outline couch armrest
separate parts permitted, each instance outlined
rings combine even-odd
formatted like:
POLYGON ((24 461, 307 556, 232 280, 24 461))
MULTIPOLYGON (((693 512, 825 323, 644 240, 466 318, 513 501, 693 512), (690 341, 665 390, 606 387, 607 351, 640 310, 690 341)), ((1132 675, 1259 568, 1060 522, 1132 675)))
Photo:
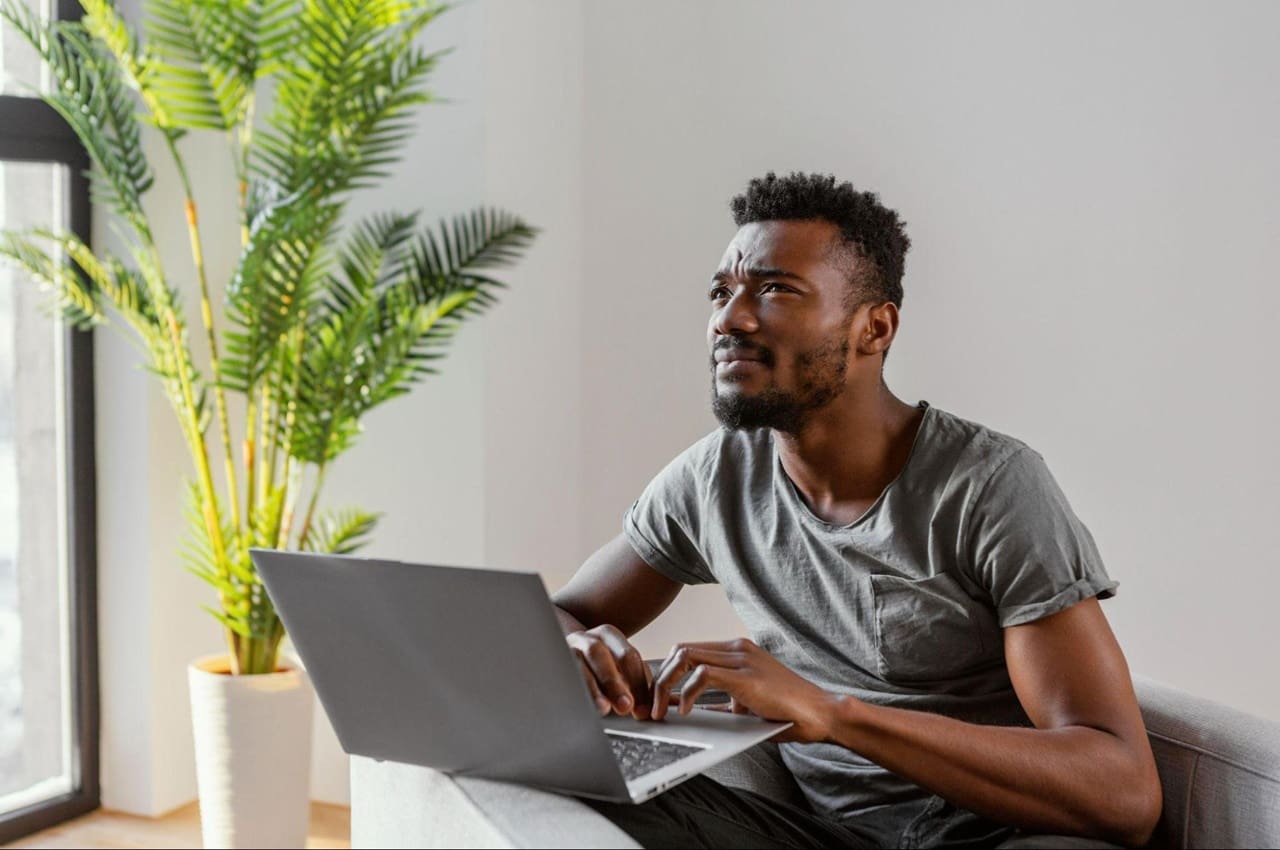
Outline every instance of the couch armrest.
POLYGON ((1280 724, 1135 676, 1134 682, 1163 787, 1164 809, 1152 846, 1171 847, 1280 847, 1280 724))
POLYGON ((601 815, 574 798, 517 785, 475 778, 455 778, 429 768, 355 756, 351 758, 351 844, 352 848, 462 847, 511 848, 563 847, 638 848, 636 842, 601 815))

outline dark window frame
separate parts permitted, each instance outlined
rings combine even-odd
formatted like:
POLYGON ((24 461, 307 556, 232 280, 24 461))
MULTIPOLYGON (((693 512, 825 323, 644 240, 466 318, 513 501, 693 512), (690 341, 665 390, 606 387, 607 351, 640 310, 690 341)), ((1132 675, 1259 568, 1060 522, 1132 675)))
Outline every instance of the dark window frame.
MULTIPOLYGON (((0 816, 0 845, 93 810, 100 806, 100 725, 97 616, 96 479, 94 424, 93 332, 78 331, 68 326, 64 332, 66 375, 62 391, 66 414, 66 491, 69 610, 69 648, 76 755, 72 764, 79 769, 76 786, 72 791, 0 816)), ((69 172, 67 205, 70 230, 90 245, 91 213, 88 177, 89 159, 77 137, 52 108, 38 98, 0 95, 0 160, 64 164, 69 172)), ((59 20, 77 20, 82 12, 77 0, 56 0, 55 10, 59 20)))

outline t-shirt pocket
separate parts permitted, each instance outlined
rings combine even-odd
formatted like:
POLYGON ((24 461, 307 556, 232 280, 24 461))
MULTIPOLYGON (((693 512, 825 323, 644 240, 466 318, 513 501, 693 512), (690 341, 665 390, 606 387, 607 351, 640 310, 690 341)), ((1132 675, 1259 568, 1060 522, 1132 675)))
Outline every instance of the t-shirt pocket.
POLYGON ((887 574, 869 575, 873 601, 875 650, 879 677, 888 682, 915 683, 948 681, 986 664, 1003 652, 999 644, 999 630, 992 613, 967 595, 956 580, 945 573, 915 580, 887 574))

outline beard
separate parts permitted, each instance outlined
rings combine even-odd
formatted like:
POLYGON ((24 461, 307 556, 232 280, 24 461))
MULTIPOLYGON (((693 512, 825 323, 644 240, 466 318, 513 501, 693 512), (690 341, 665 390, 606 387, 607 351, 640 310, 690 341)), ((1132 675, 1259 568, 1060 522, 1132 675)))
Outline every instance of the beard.
MULTIPOLYGON (((847 334, 841 333, 816 348, 798 355, 795 362, 797 385, 795 391, 785 391, 772 384, 753 396, 731 389, 725 392, 716 377, 714 361, 712 367, 712 411, 722 426, 731 430, 756 429, 766 427, 784 433, 795 434, 800 432, 816 412, 838 398, 846 388, 844 383, 850 348, 847 334)), ((764 360, 773 364, 774 358, 769 353, 764 360)))

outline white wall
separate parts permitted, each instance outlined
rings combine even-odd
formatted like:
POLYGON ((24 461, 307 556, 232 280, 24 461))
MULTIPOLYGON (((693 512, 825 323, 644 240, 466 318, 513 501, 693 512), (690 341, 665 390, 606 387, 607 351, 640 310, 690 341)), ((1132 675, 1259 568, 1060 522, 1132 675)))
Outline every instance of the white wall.
POLYGON ((487 3, 485 194, 487 201, 517 212, 542 229, 533 252, 505 278, 511 282, 499 308, 482 321, 486 337, 484 427, 485 506, 484 553, 487 565, 540 571, 550 590, 566 581, 583 559, 578 503, 582 465, 581 331, 584 221, 582 154, 584 78, 583 0, 487 3))
MULTIPOLYGON (((1280 631, 1272 612, 1280 581, 1271 529, 1279 512, 1275 329, 1280 313, 1272 251, 1280 232, 1280 56, 1272 49, 1280 8, 1269 4, 943 4, 704 2, 588 3, 586 19, 586 291, 584 295, 584 542, 616 534, 621 513, 663 462, 711 428, 705 360, 705 284, 733 230, 726 204, 748 179, 769 170, 828 171, 875 192, 904 215, 915 245, 908 257, 902 327, 885 372, 890 387, 908 403, 920 399, 1022 438, 1041 451, 1095 537, 1121 592, 1105 605, 1134 671, 1263 715, 1280 719, 1280 683, 1273 674, 1280 631)), ((740 629, 714 590, 701 590, 696 602, 665 616, 639 639, 644 651, 662 653, 676 637, 730 634, 740 629)))
MULTIPOLYGON (((1267 674, 1280 637, 1267 606, 1280 587, 1266 527, 1280 507, 1269 338, 1280 308, 1264 253, 1278 234, 1278 58, 1266 48, 1280 11, 1264 4, 1180 10, 1154 4, 1046 6, 811 3, 502 1, 461 5, 427 30, 428 45, 457 47, 436 75, 433 90, 453 101, 424 108, 420 132, 392 181, 358 200, 354 211, 424 209, 428 220, 486 201, 517 211, 545 229, 494 311, 463 331, 438 377, 368 418, 365 440, 333 469, 328 498, 387 512, 369 554, 539 570, 554 590, 593 549, 618 532, 622 512, 667 459, 711 428, 704 343, 706 280, 733 232, 726 201, 765 170, 827 170, 877 192, 905 216, 915 245, 908 259, 903 325, 886 373, 892 389, 1023 438, 1041 451, 1096 537, 1121 593, 1105 606, 1136 671, 1267 716, 1280 717, 1280 686, 1267 674)), ((180 516, 173 473, 187 462, 165 402, 120 343, 101 332, 97 358, 105 805, 153 815, 194 797, 184 663, 220 646, 216 625, 198 609, 206 589, 177 567, 180 516)), ((637 640, 646 653, 661 654, 676 639, 729 636, 741 630, 715 588, 695 588, 637 640)), ((313 792, 318 799, 346 800, 345 761, 324 724, 318 727, 313 792)), ((221 192, 218 158, 201 155, 200 185, 221 192)), ((173 208, 177 189, 162 174, 152 201, 173 208)), ((184 256, 185 234, 173 233, 173 264, 184 256)))

